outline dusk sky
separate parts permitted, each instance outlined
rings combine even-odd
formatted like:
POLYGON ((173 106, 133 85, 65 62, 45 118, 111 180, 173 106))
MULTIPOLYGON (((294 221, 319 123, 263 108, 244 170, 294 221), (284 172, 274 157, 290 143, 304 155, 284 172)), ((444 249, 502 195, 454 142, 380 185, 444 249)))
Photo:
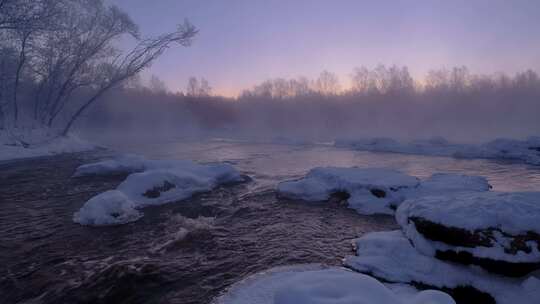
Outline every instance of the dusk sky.
POLYGON ((166 82, 173 91, 184 90, 188 77, 194 76, 208 79, 215 93, 231 96, 264 80, 279 77, 290 78, 300 76, 315 78, 324 69, 338 74, 342 83, 347 86, 350 73, 355 66, 374 67, 377 63, 407 65, 414 76, 423 76, 428 69, 466 65, 474 72, 483 73, 503 72, 512 73, 529 68, 540 70, 540 1, 534 0, 459 0, 371 1, 349 0, 109 0, 129 13, 146 36, 169 31, 186 18, 192 22, 200 31, 191 48, 172 48, 152 66, 147 75, 155 74, 166 82))

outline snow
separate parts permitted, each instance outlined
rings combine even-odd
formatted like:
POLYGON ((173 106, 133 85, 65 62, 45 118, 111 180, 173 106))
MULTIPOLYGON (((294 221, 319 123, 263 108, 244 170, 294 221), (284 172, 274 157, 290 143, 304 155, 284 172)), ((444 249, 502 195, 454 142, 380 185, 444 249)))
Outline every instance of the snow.
POLYGON ((452 173, 436 173, 427 179, 422 181, 418 187, 407 193, 407 198, 441 194, 448 195, 463 192, 482 192, 490 190, 491 187, 485 177, 478 176, 474 176, 452 173))
POLYGON ((450 194, 468 191, 488 191, 490 186, 484 177, 472 176, 450 173, 438 173, 423 181, 395 170, 378 168, 359 168, 319 167, 310 170, 306 176, 300 180, 283 182, 277 185, 278 194, 282 197, 290 199, 298 199, 306 201, 327 201, 335 192, 345 192, 349 194, 348 203, 349 207, 361 214, 393 214, 396 207, 408 198, 437 194, 450 194), (385 196, 381 197, 381 190, 385 196))
POLYGON ((73 218, 74 222, 84 225, 93 225, 98 226, 123 224, 135 221, 142 217, 142 213, 135 209, 135 204, 124 194, 120 191, 116 190, 110 190, 93 197, 88 201, 87 201, 79 211, 75 213, 73 218))
POLYGON ((455 288, 459 286, 471 286, 480 291, 490 294, 498 304, 536 304, 540 296, 540 279, 533 276, 520 279, 511 278, 490 274, 476 267, 467 266, 441 261, 433 257, 423 255, 415 249, 401 231, 390 231, 388 232, 377 232, 367 234, 356 240, 357 256, 349 256, 345 258, 344 264, 349 267, 360 272, 372 275, 389 282, 398 283, 409 283, 414 282, 421 283, 438 288, 455 288))
POLYGON ((414 289, 396 285, 388 286, 371 277, 342 268, 335 267, 326 269, 319 266, 306 266, 282 267, 273 269, 250 277, 236 284, 223 296, 217 299, 216 304, 340 304, 391 304, 455 304, 452 298, 446 294, 438 291, 430 290, 419 292, 414 289))
POLYGON ((50 156, 65 153, 72 153, 93 150, 96 146, 80 139, 72 134, 65 136, 59 136, 52 134, 47 130, 35 129, 29 130, 19 130, 11 132, 5 131, 0 131, 0 161, 46 156, 50 156))
POLYGON ((77 168, 74 177, 88 176, 95 175, 108 175, 127 174, 137 172, 143 172, 146 168, 146 161, 143 157, 135 155, 121 155, 114 159, 106 160, 94 163, 82 165, 77 168))
POLYGON ((427 196, 415 199, 408 200, 399 207, 396 216, 397 220, 403 227, 407 227, 407 219, 411 217, 420 217, 445 226, 466 229, 470 231, 481 229, 496 228, 508 233, 518 234, 530 231, 540 234, 540 192, 472 192, 453 195, 427 196))
POLYGON ((396 218, 406 235, 421 253, 434 256, 437 250, 444 251, 450 250, 458 252, 468 252, 477 257, 514 262, 540 262, 540 252, 536 244, 528 244, 532 251, 528 252, 520 250, 513 254, 505 252, 505 248, 510 248, 511 236, 524 235, 528 232, 540 233, 540 192, 518 192, 514 193, 485 192, 481 193, 463 193, 451 196, 430 196, 408 200, 399 207, 396 213, 396 218), (412 217, 418 217, 451 228, 461 228, 472 232, 487 229, 496 229, 493 233, 494 239, 491 243, 492 247, 480 246, 473 247, 451 246, 439 241, 427 240, 417 231, 414 222, 407 220, 412 217))
POLYGON ((362 151, 385 152, 441 156, 450 156, 460 158, 472 158, 505 159, 519 161, 533 165, 540 165, 540 137, 530 137, 525 140, 503 139, 496 139, 481 145, 451 143, 440 137, 436 137, 428 140, 418 140, 407 142, 401 142, 388 138, 379 138, 352 140, 336 140, 334 145, 338 147, 349 148, 362 151))
POLYGON ((121 224, 125 223, 124 218, 134 219, 132 209, 138 209, 152 205, 157 205, 184 200, 198 193, 210 191, 218 186, 229 183, 243 182, 244 178, 231 166, 227 164, 198 164, 194 162, 188 161, 148 160, 140 157, 130 156, 112 160, 108 160, 92 164, 80 166, 74 176, 113 174, 145 170, 131 174, 115 189, 114 195, 107 192, 98 195, 86 202, 79 212, 75 214, 74 221, 86 225, 102 225, 121 224), (129 203, 117 204, 121 195, 129 202, 131 209, 126 207, 129 203), (111 212, 115 214, 118 219, 111 219, 111 212), (108 204, 120 206, 113 209, 108 204))
POLYGON ((417 187, 419 183, 418 179, 394 170, 381 168, 362 168, 318 167, 309 171, 305 178, 295 181, 288 181, 278 184, 277 189, 280 196, 291 199, 299 199, 309 201, 321 201, 328 200, 333 193, 344 191, 350 195, 348 202, 350 208, 354 209, 358 212, 364 214, 382 213, 389 214, 393 213, 392 207, 397 205, 405 198, 401 192, 407 189, 417 187), (373 194, 373 191, 384 191, 384 197, 378 197, 373 194))

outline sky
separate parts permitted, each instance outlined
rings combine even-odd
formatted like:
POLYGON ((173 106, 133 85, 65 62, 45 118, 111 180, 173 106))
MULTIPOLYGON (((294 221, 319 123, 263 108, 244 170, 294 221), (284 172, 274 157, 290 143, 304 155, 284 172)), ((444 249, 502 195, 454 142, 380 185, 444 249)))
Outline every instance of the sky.
POLYGON ((280 77, 291 78, 302 76, 315 79, 321 71, 326 70, 336 73, 346 88, 353 67, 374 67, 380 63, 388 65, 407 65, 414 77, 422 77, 431 69, 465 65, 474 73, 492 73, 505 72, 510 74, 530 68, 540 71, 540 1, 534 0, 284 0, 107 0, 127 11, 147 37, 172 30, 186 18, 200 30, 191 48, 176 47, 169 50, 146 72, 146 77, 153 74, 163 80, 172 91, 184 90, 190 76, 207 78, 215 94, 232 96, 267 79, 280 77))

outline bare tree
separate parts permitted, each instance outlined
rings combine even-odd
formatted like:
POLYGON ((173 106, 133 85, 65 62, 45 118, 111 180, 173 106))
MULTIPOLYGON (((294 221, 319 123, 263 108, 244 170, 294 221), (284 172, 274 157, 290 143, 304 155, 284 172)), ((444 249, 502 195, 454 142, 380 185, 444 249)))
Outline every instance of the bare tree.
POLYGON ((199 84, 197 78, 195 77, 191 77, 188 79, 188 83, 186 89, 186 95, 189 96, 193 97, 197 96, 199 88, 199 84))
POLYGON ((197 31, 189 22, 185 21, 184 23, 179 25, 176 31, 153 38, 145 39, 139 42, 135 48, 123 56, 116 55, 112 61, 99 63, 97 72, 101 80, 98 84, 94 85, 93 93, 90 96, 70 117, 61 134, 66 135, 72 127, 74 122, 79 118, 84 111, 110 89, 118 85, 124 81, 132 77, 151 65, 161 54, 173 44, 178 44, 183 46, 187 46, 191 44, 192 38, 196 35, 197 31))
POLYGON ((192 97, 206 97, 211 95, 211 90, 212 90, 208 82, 205 78, 201 78, 200 81, 195 77, 191 77, 188 79, 188 83, 186 89, 186 95, 192 97))
POLYGON ((323 71, 318 78, 315 83, 316 90, 321 94, 324 95, 336 95, 340 90, 340 84, 337 75, 328 71, 323 71))

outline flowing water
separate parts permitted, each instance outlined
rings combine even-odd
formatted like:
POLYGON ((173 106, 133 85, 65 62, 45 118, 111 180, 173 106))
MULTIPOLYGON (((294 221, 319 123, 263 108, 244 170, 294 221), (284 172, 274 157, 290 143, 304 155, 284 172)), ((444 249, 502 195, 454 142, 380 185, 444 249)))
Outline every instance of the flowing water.
POLYGON ((485 160, 460 160, 450 158, 350 151, 325 145, 316 146, 259 144, 214 140, 203 142, 167 142, 138 144, 108 143, 111 148, 126 153, 137 153, 152 158, 192 159, 202 162, 227 161, 252 178, 250 183, 224 188, 181 202, 144 209, 144 217, 137 222, 116 227, 84 227, 72 222, 72 216, 86 200, 98 193, 116 187, 126 176, 70 178, 78 165, 108 156, 109 152, 95 152, 19 161, 0 164, 0 303, 207 303, 233 283, 248 275, 276 266, 309 263, 339 265, 342 257, 351 253, 350 240, 366 232, 392 229, 396 227, 393 218, 385 216, 361 216, 341 205, 333 203, 310 203, 278 200, 272 190, 278 181, 300 177, 314 166, 392 167, 423 179, 435 172, 455 172, 485 176, 496 191, 540 191, 540 169, 523 164, 485 160))

